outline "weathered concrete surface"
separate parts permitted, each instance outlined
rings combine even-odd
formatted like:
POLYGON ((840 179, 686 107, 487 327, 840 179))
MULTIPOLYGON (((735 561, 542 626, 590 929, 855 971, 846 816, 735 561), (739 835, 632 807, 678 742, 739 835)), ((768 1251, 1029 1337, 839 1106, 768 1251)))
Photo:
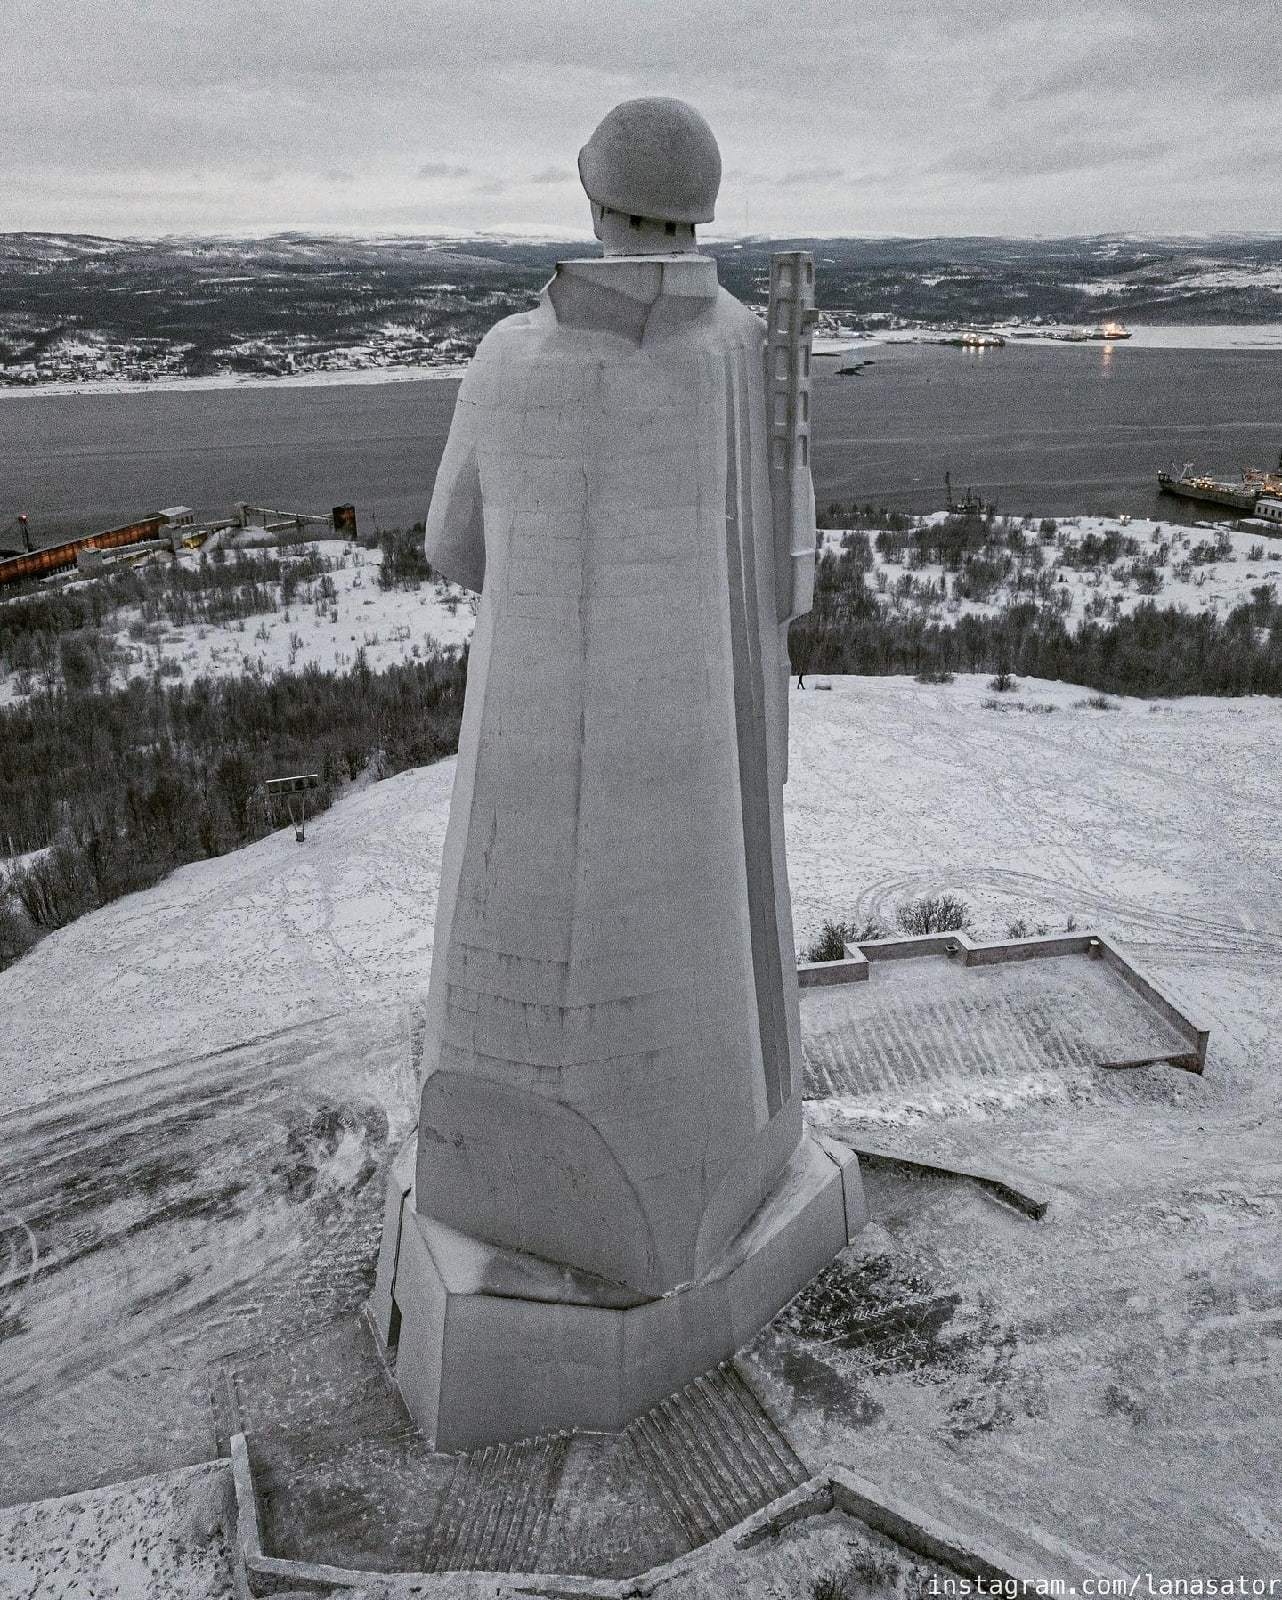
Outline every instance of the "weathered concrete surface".
MULTIPOLYGON (((458 1450, 565 1429, 613 1431, 713 1364, 728 1358, 857 1233, 867 1219, 856 1158, 847 1147, 806 1136, 798 1144, 773 1193, 701 1277, 659 1298, 638 1297, 609 1282, 524 1253, 499 1250, 418 1213, 409 1190, 397 1224, 384 1227, 379 1284, 391 1282, 399 1337, 394 1356, 397 1380, 413 1415, 440 1450, 458 1450)), ((377 1288, 372 1309, 376 1320, 387 1301, 377 1288)))
POLYGON ((498 1246, 555 1260, 656 1296, 707 1271, 773 1188, 799 1137, 797 986, 781 823, 787 696, 764 417, 763 327, 719 288, 709 257, 563 262, 537 310, 504 321, 487 336, 464 381, 429 515, 427 554, 448 575, 482 590, 441 882, 428 1008, 416 1204, 427 1216, 498 1246))
POLYGON ((444 1448, 573 1428, 614 1428, 737 1347, 849 1240, 853 1182, 802 1133, 798 990, 783 831, 788 692, 787 623, 812 603, 815 536, 809 457, 809 359, 815 264, 803 251, 772 263, 770 329, 717 285, 716 265, 684 238, 671 254, 640 254, 627 228, 697 222, 683 180, 715 192, 720 158, 704 120, 679 102, 644 99, 611 112, 580 157, 607 259, 560 262, 536 309, 504 320, 487 334, 463 381, 428 513, 425 550, 436 569, 481 594, 445 845, 427 1006, 414 1183, 390 1191, 371 1316, 396 1351, 398 1382, 419 1425, 444 1448), (612 195, 656 183, 670 209, 637 203, 626 226, 612 195), (493 1271, 526 1292, 487 1288, 493 1271), (606 1303, 621 1290, 643 1303, 606 1303))

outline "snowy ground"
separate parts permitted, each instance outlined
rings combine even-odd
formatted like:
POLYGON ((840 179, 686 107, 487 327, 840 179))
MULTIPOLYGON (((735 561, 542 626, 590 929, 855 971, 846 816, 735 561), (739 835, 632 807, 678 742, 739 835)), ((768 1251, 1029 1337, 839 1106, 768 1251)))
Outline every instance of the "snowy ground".
MULTIPOLYGON (((1178 984, 1189 985, 1185 952, 1227 952, 1258 959, 1280 949, 1276 888, 1282 850, 1275 814, 1282 703, 1261 697, 1148 702, 1115 698, 1115 711, 1090 710, 1081 687, 1031 680, 994 697, 984 676, 961 676, 950 686, 922 686, 906 678, 835 678, 833 691, 792 691, 792 751, 786 822, 797 940, 804 947, 826 917, 878 916, 892 924, 897 903, 939 885, 957 890, 970 901, 980 931, 1000 934, 1015 917, 1102 926, 1150 958, 1175 963, 1178 984)), ((0 978, 0 1003, 10 1020, 0 1043, 0 1106, 16 1106, 164 1054, 233 1045, 296 1022, 405 998, 426 981, 438 864, 454 764, 445 762, 370 786, 312 822, 302 848, 288 828, 226 857, 187 866, 156 887, 105 907, 47 939, 0 978)))
MULTIPOLYGON (((1226 1570, 1264 1577, 1282 1570, 1274 1397, 1282 1380, 1282 1288, 1278 1279, 1282 1034, 1282 835, 1275 820, 1282 706, 1271 700, 1118 701, 1100 712, 1073 686, 1031 681, 995 697, 981 676, 947 685, 837 677, 830 691, 793 691, 787 831, 799 942, 828 917, 890 916, 903 898, 946 887, 969 900, 980 932, 1001 932, 1013 916, 1110 930, 1213 1032, 1205 1079, 1145 1068, 1063 1102, 924 1121, 915 1131, 924 1151, 1002 1161, 1057 1192, 1048 1222, 1036 1225, 946 1181, 869 1182, 875 1221, 846 1270, 860 1305, 910 1306, 914 1345, 905 1364, 864 1339, 821 1348, 785 1323, 754 1354, 763 1387, 807 1460, 835 1453, 947 1522, 981 1501, 984 1537, 1035 1562, 1062 1550, 1171 1577, 1226 1570)), ((207 1397, 211 1369, 247 1346, 293 1336, 359 1304, 378 1232, 380 1167, 408 1125, 409 1010, 424 987, 452 762, 354 792, 310 826, 302 848, 287 830, 112 905, 51 936, 0 978, 0 1102, 7 1138, 0 1164, 0 1442, 0 1501, 29 1500, 201 1462, 215 1450, 207 1397)), ((736 1578, 745 1594, 773 1592, 776 1572, 736 1578)))
POLYGON ((0 1006, 12 1022, 0 1044, 0 1110, 63 1093, 68 1086, 133 1072, 181 1054, 204 1054, 293 1026, 407 998, 424 984, 430 955, 437 875, 454 766, 451 761, 398 775, 350 796, 307 825, 306 844, 298 846, 290 826, 227 856, 186 866, 152 889, 117 901, 51 936, 0 978, 0 1006), (68 1006, 62 987, 74 970, 77 1002, 68 1006))
POLYGON ((470 637, 475 619, 475 598, 442 580, 413 590, 380 588, 381 552, 326 543, 314 547, 330 560, 334 600, 318 599, 319 578, 302 585, 296 603, 280 611, 244 620, 243 627, 223 628, 199 624, 162 626, 158 639, 140 644, 129 634, 129 624, 137 619, 122 612, 116 639, 121 650, 139 657, 128 668, 130 675, 151 674, 165 663, 178 666, 185 681, 200 676, 232 676, 246 671, 262 675, 314 665, 327 670, 348 670, 361 648, 372 672, 431 652, 435 647, 458 647, 470 637))
POLYGON ((87 1493, 0 1510, 0 1593, 49 1600, 198 1600, 229 1600, 234 1592, 230 1548, 231 1483, 227 1464, 219 1461, 87 1493))

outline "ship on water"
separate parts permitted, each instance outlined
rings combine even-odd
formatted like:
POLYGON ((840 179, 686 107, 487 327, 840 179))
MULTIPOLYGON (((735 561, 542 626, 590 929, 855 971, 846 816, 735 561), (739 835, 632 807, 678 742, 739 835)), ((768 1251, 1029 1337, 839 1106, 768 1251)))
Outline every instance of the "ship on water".
POLYGON ((1278 472, 1271 473, 1253 469, 1246 470, 1238 482, 1217 479, 1207 474, 1194 472, 1193 462, 1186 462, 1178 473, 1158 471, 1158 491, 1179 498, 1223 507, 1248 514, 1253 511, 1259 498, 1275 498, 1282 493, 1282 461, 1278 472))
POLYGON ((1132 335, 1129 329, 1119 321, 1110 321, 1093 327, 1076 327, 1051 334, 1052 338, 1062 342, 1072 342, 1076 343, 1093 341, 1110 343, 1130 339, 1132 335))
POLYGON ((947 335, 934 342, 970 350, 1004 347, 1006 341, 1004 336, 990 329, 968 328, 947 335))

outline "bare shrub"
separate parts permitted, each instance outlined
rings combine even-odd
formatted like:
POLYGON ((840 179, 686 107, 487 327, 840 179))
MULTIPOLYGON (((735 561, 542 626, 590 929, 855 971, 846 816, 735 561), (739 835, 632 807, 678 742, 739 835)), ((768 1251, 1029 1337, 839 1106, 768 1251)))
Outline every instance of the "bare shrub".
POLYGON ((987 697, 981 703, 981 708, 1003 712, 1011 711, 1038 714, 1051 714, 1056 710, 1056 706, 1050 702, 1025 701, 1021 699, 1003 702, 993 697, 987 697))
POLYGON ((803 960, 817 962, 844 960, 846 946, 879 939, 887 938, 887 929, 874 919, 865 920, 861 925, 851 921, 841 921, 826 919, 822 926, 820 934, 804 951, 803 960))
MULTIPOLYGON (((0 898, 0 970, 13 964, 35 943, 37 935, 29 920, 9 904, 5 898, 0 898)), ((0 883, 0 896, 3 895, 3 885, 0 883)))
POLYGON ((911 935, 917 935, 962 930, 970 927, 972 919, 968 905, 956 895, 946 893, 938 895, 927 895, 901 904, 896 910, 896 921, 900 930, 911 935))
POLYGON ((852 1549, 847 1567, 821 1575, 811 1584, 811 1600, 854 1600, 870 1594, 914 1596, 929 1594, 928 1576, 916 1562, 865 1548, 852 1549))

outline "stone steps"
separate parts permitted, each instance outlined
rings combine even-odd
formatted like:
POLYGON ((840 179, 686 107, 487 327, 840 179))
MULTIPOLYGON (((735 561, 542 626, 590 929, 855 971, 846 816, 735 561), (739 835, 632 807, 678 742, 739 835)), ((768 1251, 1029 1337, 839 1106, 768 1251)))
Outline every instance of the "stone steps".
POLYGON ((517 1572, 534 1570, 546 1531, 569 1438, 560 1434, 492 1446, 459 1457, 438 1511, 424 1569, 430 1571, 478 1571, 517 1572))
POLYGON ((806 990, 802 1003, 805 1093, 812 1098, 838 1096, 881 1101, 912 1099, 923 1091, 987 1090, 1040 1079, 1052 1090, 1057 1080, 1079 1081, 1109 1062, 1166 1060, 1188 1054, 1190 1042, 1101 963, 1023 962, 1009 969, 987 968, 940 972, 923 965, 920 973, 879 974, 867 983, 806 990))
POLYGON ((673 1524, 693 1549, 720 1535, 765 1504, 799 1486, 809 1475, 789 1444, 763 1411, 731 1362, 723 1364, 697 1378, 628 1425, 626 1433, 673 1524))

